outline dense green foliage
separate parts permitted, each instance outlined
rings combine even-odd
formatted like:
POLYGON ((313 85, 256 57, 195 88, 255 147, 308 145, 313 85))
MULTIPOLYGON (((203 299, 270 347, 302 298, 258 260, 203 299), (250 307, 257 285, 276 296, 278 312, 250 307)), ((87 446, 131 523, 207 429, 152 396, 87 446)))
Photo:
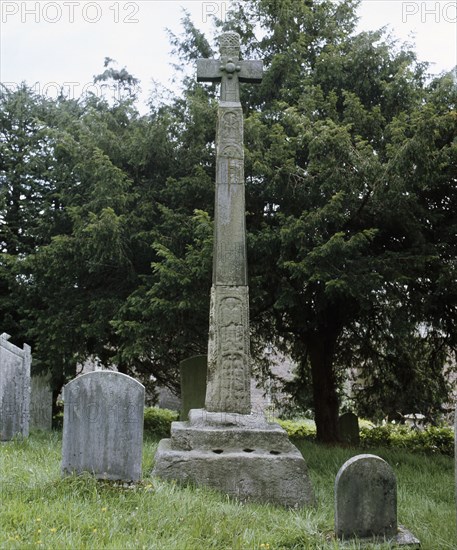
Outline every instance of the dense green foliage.
MULTIPOLYGON (((88 475, 61 479, 61 442, 59 433, 49 434, 33 434, 28 440, 7 442, 2 445, 2 459, 0 463, 0 479, 3 500, 9 505, 0 507, 0 548, 10 550, 36 548, 59 550, 66 548, 91 549, 126 549, 179 550, 199 548, 203 550, 239 549, 266 550, 329 550, 337 547, 333 538, 334 516, 334 483, 336 474, 345 461, 362 450, 304 443, 298 444, 306 460, 318 503, 315 509, 288 510, 272 506, 250 504, 242 505, 206 488, 180 487, 173 483, 164 482, 149 476, 158 440, 146 438, 144 447, 143 481, 130 485, 99 481, 88 475)), ((374 451, 393 466, 398 484, 398 520, 418 537, 424 550, 450 550, 454 548, 456 535, 453 461, 450 457, 413 455, 403 450, 379 450, 374 451)), ((372 549, 387 550, 391 544, 378 544, 372 549)), ((360 548, 360 543, 355 542, 344 547, 353 550, 360 548)))
POLYGON ((384 447, 401 449, 405 449, 412 452, 418 452, 431 454, 438 453, 444 454, 450 456, 454 456, 454 431, 449 427, 438 427, 430 426, 423 430, 418 430, 400 425, 385 424, 387 425, 371 428, 361 428, 361 446, 368 448, 379 447, 384 447))
POLYGON ((275 419, 275 420, 287 433, 289 437, 295 441, 298 440, 305 440, 314 441, 316 437, 316 428, 314 423, 309 421, 304 420, 300 421, 289 420, 275 419))
POLYGON ((146 436, 151 436, 159 438, 166 438, 170 436, 171 424, 174 421, 178 420, 178 413, 167 409, 162 409, 154 407, 145 408, 144 415, 144 432, 146 436))
MULTIPOLYGON (((221 26, 242 32, 242 55, 265 59, 265 78, 259 87, 242 86, 245 132, 248 247, 251 306, 252 351, 257 370, 268 376, 268 365, 262 352, 268 343, 290 354, 298 365, 297 377, 288 387, 300 407, 314 410, 318 441, 338 441, 337 423, 344 379, 350 371, 363 382, 352 406, 361 416, 375 419, 418 411, 436 419, 450 391, 443 367, 457 349, 457 187, 456 183, 457 147, 456 83, 451 74, 430 80, 413 52, 390 41, 383 31, 354 34, 356 0, 293 2, 289 0, 248 0, 238 3, 221 26)), ((95 79, 105 85, 114 81, 122 93, 112 102, 90 95, 75 100, 42 98, 25 87, 0 94, 0 326, 17 344, 26 341, 33 346, 33 368, 52 370, 56 391, 77 372, 77 366, 90 357, 141 378, 149 386, 157 382, 178 390, 178 363, 186 357, 206 352, 211 271, 215 125, 217 105, 215 85, 201 86, 188 77, 183 80, 183 93, 164 103, 152 96, 148 115, 139 115, 134 77, 105 60, 105 71, 95 79)), ((188 65, 198 57, 213 55, 211 45, 185 16, 183 37, 172 37, 176 55, 188 65)))
MULTIPOLYGON (((430 454, 438 453, 450 456, 454 456, 454 433, 452 428, 444 426, 439 427, 429 426, 422 430, 412 428, 403 425, 393 424, 386 424, 381 426, 369 427, 361 427, 360 432, 360 446, 367 449, 374 448, 387 448, 404 449, 409 451, 430 454)), ((316 427, 308 421, 277 420, 281 427, 285 429, 289 437, 295 441, 302 440, 314 441, 316 437, 316 427)))

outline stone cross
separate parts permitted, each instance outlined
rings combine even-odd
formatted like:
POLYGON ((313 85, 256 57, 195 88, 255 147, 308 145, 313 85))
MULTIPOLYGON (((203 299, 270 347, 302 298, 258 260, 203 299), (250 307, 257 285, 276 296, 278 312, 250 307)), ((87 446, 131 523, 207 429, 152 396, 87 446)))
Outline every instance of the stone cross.
POLYGON ((243 130, 243 116, 239 96, 239 82, 259 83, 262 79, 263 61, 243 61, 239 59, 240 49, 240 36, 234 32, 226 32, 220 36, 220 60, 202 59, 197 61, 197 81, 221 82, 221 88, 216 137, 216 176, 213 269, 213 281, 211 293, 207 387, 205 405, 206 411, 251 414, 249 339, 249 309, 246 248, 243 130))
MULTIPOLYGON (((172 422, 170 438, 161 440, 156 453, 153 473, 161 478, 212 487, 240 500, 277 504, 289 507, 299 507, 313 504, 314 496, 305 461, 299 450, 288 440, 286 432, 277 424, 269 423, 263 415, 253 414, 251 410, 249 339, 249 312, 246 249, 243 135, 243 117, 239 97, 239 82, 259 82, 262 77, 262 63, 239 60, 239 36, 231 31, 220 36, 220 60, 199 60, 198 65, 198 81, 220 81, 222 86, 219 106, 216 139, 216 168, 213 279, 211 294, 206 390, 204 408, 190 408, 187 422, 172 422)), ((202 403, 199 386, 197 407, 202 403)))

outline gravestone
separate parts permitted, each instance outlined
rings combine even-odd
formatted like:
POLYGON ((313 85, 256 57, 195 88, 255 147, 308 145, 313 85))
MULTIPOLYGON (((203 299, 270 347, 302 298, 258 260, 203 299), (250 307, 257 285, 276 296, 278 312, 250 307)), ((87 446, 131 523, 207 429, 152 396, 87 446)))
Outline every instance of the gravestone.
POLYGON ((249 307, 246 246, 243 118, 239 95, 239 82, 258 83, 262 78, 262 61, 240 60, 240 36, 234 32, 226 32, 220 36, 220 59, 201 59, 197 61, 197 81, 221 82, 221 87, 216 136, 216 169, 213 265, 213 282, 211 291, 209 326, 207 378, 205 408, 190 409, 188 422, 173 422, 170 439, 161 440, 155 458, 154 474, 163 478, 210 486, 240 499, 298 507, 314 503, 314 496, 303 456, 289 440, 286 433, 279 425, 267 422, 263 414, 253 414, 251 407, 251 378, 249 326, 249 307))
POLYGON ((30 420, 30 428, 46 431, 50 431, 52 428, 52 390, 50 384, 50 374, 43 374, 39 375, 31 376, 30 420))
POLYGON ((181 420, 187 420, 190 409, 199 409, 205 406, 206 383, 207 371, 207 355, 197 355, 181 361, 180 366, 181 392, 181 397, 182 403, 180 417, 181 420))
POLYGON ((360 442, 360 438, 358 418, 355 414, 351 412, 347 412, 340 416, 338 422, 340 441, 353 445, 358 445, 360 442))
MULTIPOLYGON (((455 485, 456 505, 456 512, 457 510, 457 407, 456 405, 455 412, 455 422, 454 429, 455 449, 455 485)), ((457 519, 457 514, 456 517, 457 519)))
POLYGON ((88 373, 75 378, 64 387, 64 413, 62 463, 62 474, 90 472, 98 478, 114 480, 138 481, 141 477, 142 450, 145 389, 143 385, 125 374, 106 370, 88 373))
POLYGON ((18 434, 25 437, 29 436, 30 379, 31 357, 31 347, 24 343, 23 350, 9 342, 10 335, 3 333, 0 337, 0 441, 8 441, 18 434))
POLYGON ((395 474, 389 464, 376 455, 362 454, 349 459, 340 469, 337 475, 335 483, 335 533, 338 538, 364 538, 376 540, 388 540, 397 546, 419 546, 419 541, 397 523, 397 487, 395 474))

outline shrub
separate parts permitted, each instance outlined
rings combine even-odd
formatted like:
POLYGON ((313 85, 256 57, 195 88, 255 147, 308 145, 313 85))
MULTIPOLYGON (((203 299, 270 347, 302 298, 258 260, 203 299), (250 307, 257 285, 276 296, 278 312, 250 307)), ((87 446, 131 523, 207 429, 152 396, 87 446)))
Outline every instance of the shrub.
POLYGON ((390 447, 401 448, 416 452, 435 453, 439 453, 452 456, 454 451, 454 436, 452 428, 448 427, 435 427, 431 426, 422 431, 400 425, 386 424, 387 425, 371 428, 361 428, 360 434, 362 447, 390 447))
MULTIPOLYGON (((387 424, 382 426, 374 427, 365 426, 360 429, 360 446, 364 448, 382 447, 389 448, 403 449, 414 452, 421 452, 431 454, 439 453, 445 455, 452 456, 454 452, 454 434, 452 428, 448 427, 428 427, 424 430, 416 430, 403 425, 387 424)), ((316 431, 314 426, 305 420, 297 421, 276 419, 275 421, 285 430, 291 439, 296 439, 315 440, 316 435, 316 431)))
POLYGON ((170 437, 171 422, 178 420, 178 413, 174 411, 166 409, 162 409, 155 407, 146 407, 144 414, 144 430, 145 434, 163 438, 163 437, 170 437))
POLYGON ((308 422, 301 420, 303 421, 284 420, 276 419, 275 421, 285 430, 290 438, 294 439, 298 439, 315 440, 316 435, 316 431, 315 427, 308 422))

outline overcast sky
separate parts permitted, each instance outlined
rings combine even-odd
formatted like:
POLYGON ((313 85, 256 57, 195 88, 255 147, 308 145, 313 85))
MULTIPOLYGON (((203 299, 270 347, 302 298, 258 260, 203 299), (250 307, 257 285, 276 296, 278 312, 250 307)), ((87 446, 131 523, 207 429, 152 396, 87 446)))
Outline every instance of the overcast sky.
MULTIPOLYGON (((16 1, 0 0, 0 81, 12 87, 24 80, 41 92, 55 97, 58 86, 77 96, 92 83, 93 76, 102 72, 104 58, 108 56, 116 60, 120 69, 125 66, 129 72, 141 80, 144 97, 150 93, 153 78, 169 87, 174 72, 170 65, 173 61, 165 27, 179 34, 183 7, 189 11, 196 25, 205 32, 211 28, 211 14, 224 15, 231 1, 174 0, 98 1, 16 1)), ((457 35, 456 1, 363 0, 359 10, 359 30, 374 30, 387 24, 398 39, 413 41, 420 60, 432 62, 432 73, 451 70, 457 63, 457 35)))

